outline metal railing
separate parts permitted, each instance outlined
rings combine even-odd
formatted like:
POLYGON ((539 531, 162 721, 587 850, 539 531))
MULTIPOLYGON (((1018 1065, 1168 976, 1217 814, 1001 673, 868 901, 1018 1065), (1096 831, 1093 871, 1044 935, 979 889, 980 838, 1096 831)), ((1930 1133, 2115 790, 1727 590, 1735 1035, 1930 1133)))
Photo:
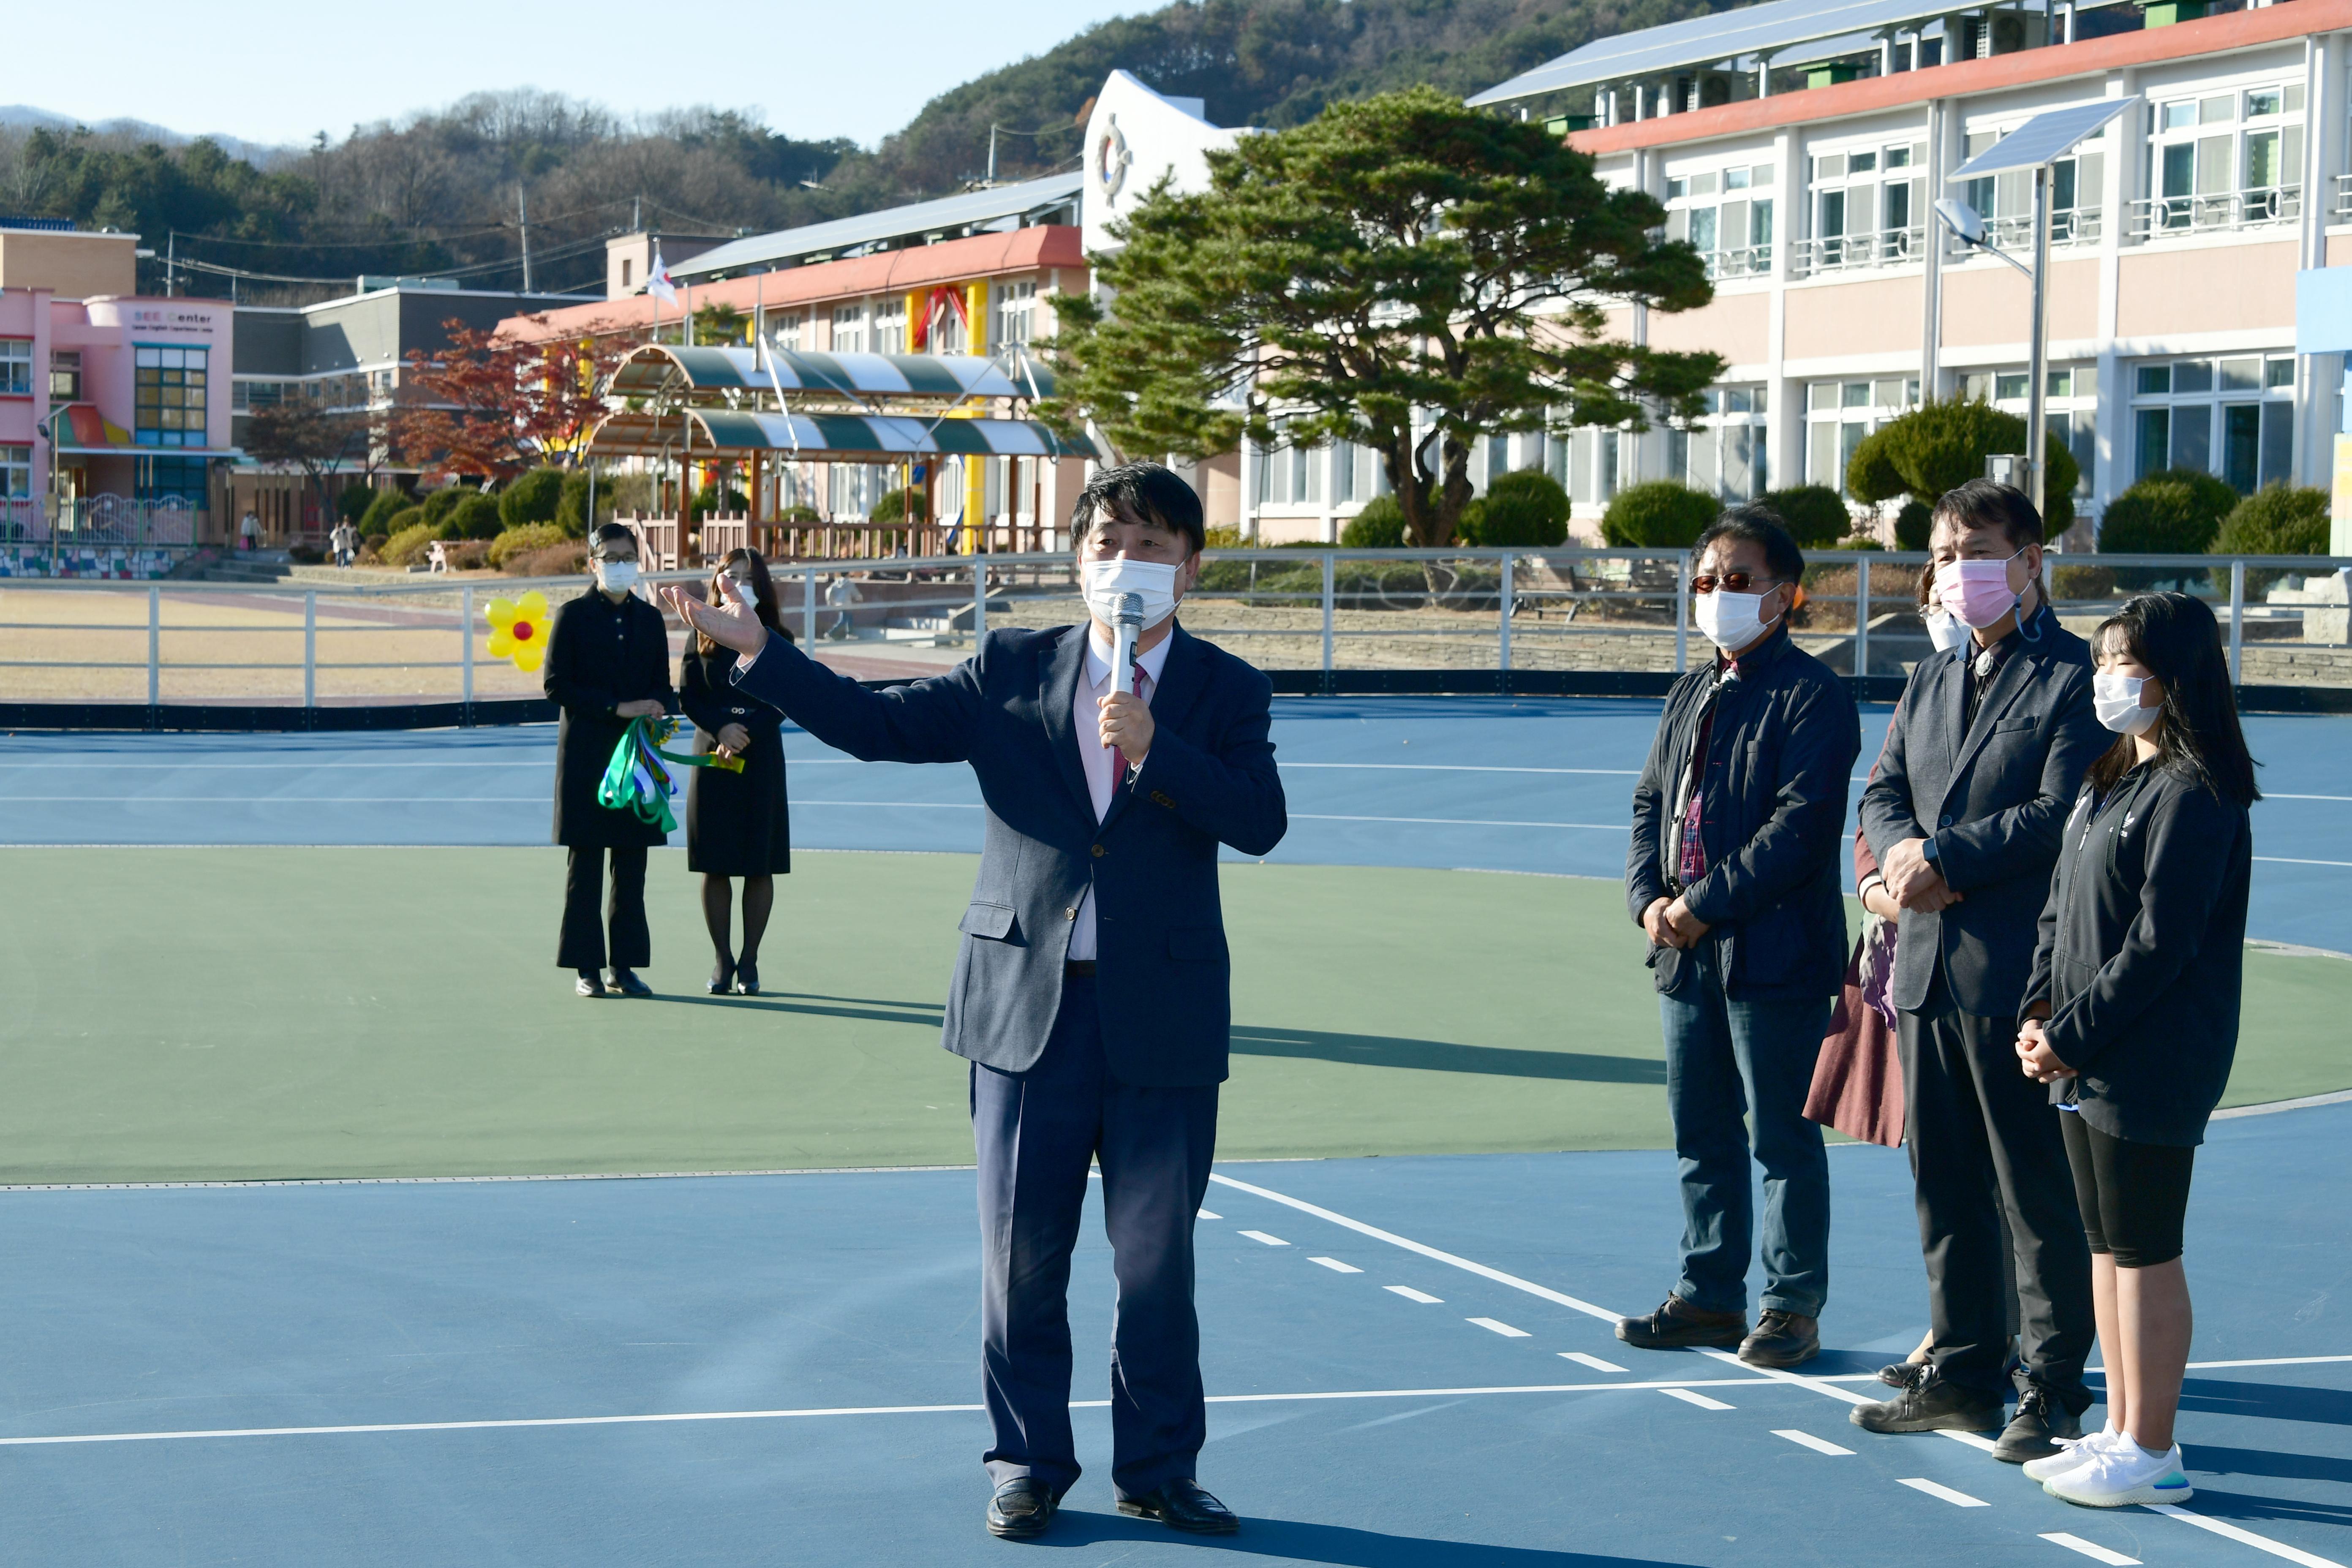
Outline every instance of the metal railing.
POLYGON ((192 548, 202 537, 206 511, 176 497, 141 501, 109 492, 91 497, 65 499, 58 503, 53 523, 47 498, 0 498, 0 546, 46 546, 54 542, 86 548, 192 548))
MULTIPOLYGON (((2096 243, 2103 233, 2103 214, 2099 208, 2093 206, 2053 211, 2050 218, 2050 238, 2053 247, 2096 243)), ((2029 253, 2033 241, 2032 218, 2027 216, 2012 216, 1986 219, 1987 238, 1995 246, 2019 254, 2029 253)), ((1948 255, 1967 255, 1965 248, 1954 245, 1948 249, 1948 255)))
POLYGON ((1792 261, 1796 275, 1801 277, 1830 271, 1901 264, 1923 259, 1927 236, 1924 226, 1916 226, 1831 237, 1815 237, 1796 241, 1792 261))
MULTIPOLYGON (((0 701, 340 705, 537 698, 541 676, 489 656, 488 602, 537 589, 553 604, 587 588, 580 577, 370 586, 0 582, 0 701)), ((1212 551, 1182 612, 1187 629, 1270 670, 1676 672, 1708 652, 1694 636, 1685 552, 1569 548, 1366 551, 1307 548, 1212 551)), ((861 679, 914 677, 947 669, 992 626, 1052 627, 1086 618, 1072 557, 1059 553, 775 564, 772 569, 782 621, 816 656, 861 679)), ((2352 689, 2352 558, 2084 555, 2051 555, 2048 583, 2062 618, 2084 635, 2132 594, 2155 586, 2180 586, 2210 600, 2228 637, 2232 672, 2243 685, 2352 689)), ((1790 621, 1797 642, 1842 673, 1901 679, 1931 648, 1916 599, 1925 556, 1885 552, 1812 552, 1804 606, 1790 621)), ((703 573, 672 573, 654 581, 703 583, 703 573)))
POLYGON ((1772 268, 1772 247, 1768 244, 1707 251, 1704 254, 1708 278, 1715 280, 1768 275, 1772 268))
POLYGON ((2302 186, 2284 186, 2207 195, 2140 198, 2130 203, 2128 233, 2137 241, 2195 233, 2220 232, 2298 221, 2302 215, 2302 186))

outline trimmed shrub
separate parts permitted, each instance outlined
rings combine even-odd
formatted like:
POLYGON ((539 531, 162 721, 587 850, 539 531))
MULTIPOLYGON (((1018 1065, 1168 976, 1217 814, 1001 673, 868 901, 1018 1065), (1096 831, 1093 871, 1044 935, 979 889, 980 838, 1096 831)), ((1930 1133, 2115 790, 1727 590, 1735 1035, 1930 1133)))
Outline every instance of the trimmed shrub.
POLYGON ((452 510, 444 526, 444 538, 489 541, 497 537, 505 526, 501 516, 499 500, 485 491, 473 491, 452 510))
POLYGON ((378 553, 387 565, 405 567, 423 558, 428 547, 439 536, 436 524, 420 520, 395 530, 378 553))
POLYGON ((364 533, 362 542, 362 552, 367 554, 380 554, 389 537, 386 533, 364 533))
MULTIPOLYGON (((564 474, 553 521, 569 538, 585 538, 590 527, 589 508, 592 479, 587 472, 575 470, 564 474)), ((595 500, 599 522, 614 515, 614 498, 609 481, 596 487, 595 500)))
POLYGON ((1897 549, 1908 552, 1923 552, 1929 549, 1932 532, 1933 509, 1929 503, 1916 499, 1905 500, 1895 517, 1894 530, 1897 549))
POLYGON ((509 482, 498 502, 503 528, 511 530, 534 523, 553 523, 557 518, 560 499, 567 477, 563 470, 542 467, 521 475, 509 482))
POLYGON ((339 521, 358 524, 363 521, 378 494, 373 487, 362 482, 355 482, 346 487, 337 495, 335 508, 339 521))
POLYGON ((1490 484, 1487 494, 1466 508, 1459 531, 1462 543, 1485 547, 1556 547, 1566 542, 1570 504, 1565 490, 1543 470, 1530 468, 1504 474, 1490 484))
MULTIPOLYGON (((2279 480, 2242 500, 2225 519, 2209 549, 2216 554, 2326 555, 2330 538, 2330 494, 2326 489, 2291 486, 2279 480)), ((2287 574, 2249 569, 2245 591, 2250 600, 2259 597, 2287 574)), ((2231 581, 2227 567, 2216 567, 2211 574, 2217 592, 2227 594, 2231 581)))
POLYGON ((910 507, 913 521, 919 522, 928 520, 928 495, 924 492, 895 489, 879 497, 869 515, 869 521, 877 523, 898 523, 908 521, 910 507))
POLYGON ((749 498, 744 492, 730 486, 722 492, 715 485, 706 484, 695 493, 690 510, 692 520, 698 522, 706 514, 717 512, 722 514, 749 512, 749 498))
MULTIPOLYGON (((451 513, 467 499, 478 493, 473 487, 461 484, 452 484, 427 494, 421 502, 424 519, 439 529, 447 523, 451 513)), ((442 533, 443 538, 456 537, 455 533, 442 533)))
POLYGON ((358 526, 363 538, 377 539, 389 536, 393 530, 390 524, 394 516, 416 505, 415 499, 395 486, 374 491, 366 511, 359 521, 358 526))
POLYGON ((1404 543, 1405 520, 1401 504, 1392 494, 1374 497, 1341 530, 1339 542, 1342 547, 1354 549, 1401 548, 1404 543))
POLYGON ((445 561, 449 569, 454 571, 478 570, 485 568, 490 541, 478 538, 470 538, 448 543, 445 552, 445 561))
POLYGON ((1886 547, 1876 538, 1864 534, 1853 534, 1838 540, 1833 546, 1835 550, 1843 552, 1883 552, 1886 547))
POLYGON ((1853 531, 1853 518, 1847 506, 1832 489, 1821 485, 1806 485, 1765 493, 1759 502, 1780 516, 1792 538, 1803 548, 1821 548, 1853 531))
POLYGON ((2100 565, 2054 565, 2052 574, 2052 585, 2054 597, 2063 601, 2100 600, 2113 596, 2116 587, 2116 572, 2100 565))
POLYGON ((1601 529, 1606 544, 1622 548, 1688 548, 1722 510, 1713 496, 1670 480, 1654 480, 1631 486, 1616 494, 1604 513, 1601 529))
MULTIPOLYGON (((1981 402, 1931 401, 1886 423, 1859 444, 1846 468, 1847 494, 1865 504, 1878 504, 1906 494, 1931 506, 1937 498, 1963 482, 1984 476, 1987 458, 1996 454, 2022 452, 2029 437, 2025 419, 1981 402)), ((2055 540, 2073 525, 2072 494, 2079 479, 2079 467, 2055 429, 2046 432, 2045 537, 2055 540)))
MULTIPOLYGON (((2214 542, 2223 521, 2238 506, 2240 498, 2229 484, 2201 470, 2182 468, 2159 470, 2136 482, 2108 505, 2097 536, 2101 553, 2204 553, 2214 542)), ((2169 580, 2186 589, 2189 574, 2173 568, 2116 568, 2118 586, 2144 589, 2169 580)))
POLYGON ((489 543, 486 561, 490 567, 510 570, 515 557, 557 547, 568 542, 569 536, 558 523, 539 521, 507 529, 489 543))
POLYGON ((583 542, 571 541, 555 546, 510 557, 505 568, 509 574, 529 577, 554 577, 585 573, 587 563, 587 548, 583 542))

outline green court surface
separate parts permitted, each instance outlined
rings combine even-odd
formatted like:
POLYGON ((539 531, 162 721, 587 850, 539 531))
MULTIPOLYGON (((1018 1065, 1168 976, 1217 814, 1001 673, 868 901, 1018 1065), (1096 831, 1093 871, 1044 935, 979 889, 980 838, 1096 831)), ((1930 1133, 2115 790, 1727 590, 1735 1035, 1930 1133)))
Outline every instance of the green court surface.
MULTIPOLYGON (((0 1042, 0 1180, 7 1183, 744 1170, 969 1163, 964 1065, 938 1048, 938 1018, 975 860, 951 854, 807 853, 780 886, 759 998, 710 998, 697 889, 679 852, 656 851, 651 879, 657 1000, 583 1002, 551 962, 563 862, 556 848, 232 848, 0 850, 0 974, 7 999, 0 1042)), ((1614 883, 1436 870, 1232 865, 1223 877, 1234 962, 1234 1068, 1223 1102, 1220 1155, 1230 1158, 1664 1147, 1667 1142, 1656 1004, 1614 883)), ((2352 1085, 2340 1041, 2352 1006, 2352 962, 2252 951, 2233 1105, 2327 1092, 2352 1085)))

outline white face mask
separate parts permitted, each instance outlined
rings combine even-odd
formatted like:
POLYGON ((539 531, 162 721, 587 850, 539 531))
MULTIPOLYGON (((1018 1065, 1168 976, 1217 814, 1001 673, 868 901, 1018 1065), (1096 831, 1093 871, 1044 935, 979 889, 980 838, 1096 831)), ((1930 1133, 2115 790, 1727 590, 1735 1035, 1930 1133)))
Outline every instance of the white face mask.
POLYGON ((1123 595, 1136 594, 1142 599, 1142 624, 1145 630, 1157 626, 1175 614, 1178 599, 1176 589, 1177 565, 1114 556, 1083 563, 1083 594, 1091 613, 1103 623, 1115 627, 1123 595))
POLYGON ((1931 608, 1922 614, 1927 633, 1936 650, 1939 652, 1948 652, 1969 640, 1969 629, 1965 624, 1937 608, 1931 608))
POLYGON ((739 605, 747 608, 756 608, 756 596, 751 584, 748 579, 728 574, 723 577, 727 595, 739 605))
POLYGON ((639 566, 635 561, 599 561, 596 564, 596 574, 600 588, 610 594, 626 594, 636 584, 639 575, 639 566))
POLYGON ((1760 617, 1760 605, 1769 593, 1736 593, 1719 587, 1714 593, 1694 595, 1694 618, 1701 633, 1724 652, 1730 653, 1748 647, 1770 625, 1760 617))
POLYGON ((2115 732, 2137 736, 2147 731, 2160 714, 2161 707, 2141 707, 2145 679, 2102 671, 2094 675, 2094 701, 2095 716, 2105 727, 2115 732))

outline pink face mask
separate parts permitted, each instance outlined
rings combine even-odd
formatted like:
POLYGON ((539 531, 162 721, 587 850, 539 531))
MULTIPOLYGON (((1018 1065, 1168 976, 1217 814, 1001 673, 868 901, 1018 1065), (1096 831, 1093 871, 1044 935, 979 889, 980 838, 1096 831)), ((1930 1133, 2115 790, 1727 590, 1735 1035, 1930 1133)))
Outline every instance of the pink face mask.
POLYGON ((2023 547, 2004 561, 1963 560, 1948 563, 1936 572, 1935 585, 1938 599, 1948 614, 1979 630, 1993 625, 2021 604, 2021 595, 2008 584, 2008 563, 2022 552, 2023 547))

